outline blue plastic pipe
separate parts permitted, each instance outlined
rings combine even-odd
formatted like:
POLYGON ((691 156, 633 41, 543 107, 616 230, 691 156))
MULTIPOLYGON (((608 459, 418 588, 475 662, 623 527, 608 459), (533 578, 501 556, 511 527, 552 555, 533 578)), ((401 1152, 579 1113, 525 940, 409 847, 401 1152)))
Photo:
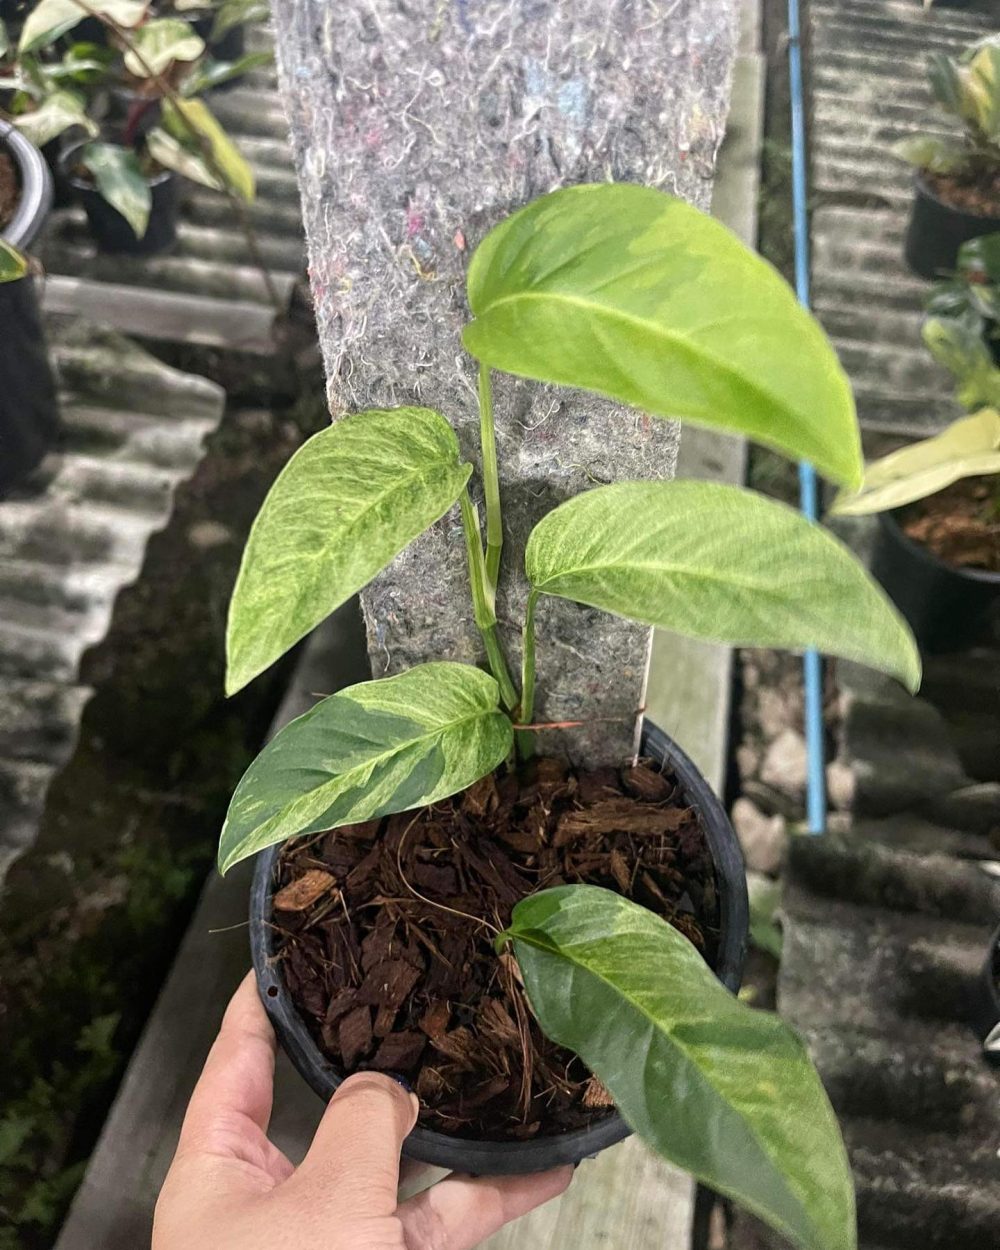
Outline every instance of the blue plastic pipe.
MULTIPOLYGON (((788 59, 790 87, 792 157, 792 195, 796 292, 801 305, 810 308, 810 264, 807 204, 807 149, 803 83, 800 9, 799 0, 788 0, 788 59)), ((807 820, 809 833, 822 834, 826 826, 825 750, 823 715, 823 678, 821 657, 816 651, 807 651, 804 657, 804 689, 805 731, 807 750, 807 820)), ((803 460, 799 466, 800 509, 809 520, 817 521, 819 512, 818 484, 814 467, 803 460)))

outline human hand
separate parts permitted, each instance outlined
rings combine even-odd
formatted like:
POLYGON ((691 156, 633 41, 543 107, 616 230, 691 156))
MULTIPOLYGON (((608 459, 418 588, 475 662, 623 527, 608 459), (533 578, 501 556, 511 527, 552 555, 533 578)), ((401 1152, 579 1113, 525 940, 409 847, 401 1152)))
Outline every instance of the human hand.
POLYGON ((330 1102, 304 1160, 297 1169, 265 1136, 272 1107, 275 1038, 250 974, 235 993, 187 1109, 176 1153, 156 1204, 151 1250, 469 1250, 502 1226, 565 1190, 573 1172, 569 1167, 534 1175, 476 1179, 453 1175, 405 1202, 397 1203, 401 1144, 416 1122, 419 1101, 389 1077, 376 1073, 359 1073, 344 1082, 330 1102))

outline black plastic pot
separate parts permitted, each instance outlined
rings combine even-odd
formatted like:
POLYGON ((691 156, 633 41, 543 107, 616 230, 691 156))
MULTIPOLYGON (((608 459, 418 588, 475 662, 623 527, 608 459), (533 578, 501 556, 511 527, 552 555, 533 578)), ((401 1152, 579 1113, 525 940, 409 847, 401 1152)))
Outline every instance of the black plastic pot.
POLYGON ((983 1044, 984 1055, 993 1063, 1000 1063, 1000 972, 1000 927, 991 936, 986 957, 979 975, 972 988, 970 1023, 983 1044))
POLYGON ((1000 217, 973 214, 953 206, 938 198, 929 188, 922 177, 918 175, 914 185, 914 198, 904 244, 904 254, 909 267, 918 275, 927 279, 936 279, 953 272, 956 268, 959 247, 970 239, 1000 231, 1000 217))
POLYGON ((195 31, 203 40, 212 59, 221 62, 235 62, 245 54, 245 30, 243 25, 233 26, 217 40, 211 40, 211 32, 215 19, 214 12, 189 20, 195 31))
MULTIPOLYGON (((744 865, 739 845, 723 807, 688 756, 657 727, 647 722, 642 735, 642 753, 669 766, 675 773, 690 804, 700 812, 716 871, 721 925, 716 972, 720 981, 734 993, 739 987, 747 950, 749 915, 744 865)), ((522 1142, 500 1142, 459 1138, 416 1127, 402 1146, 405 1156, 444 1168, 478 1174, 530 1173, 581 1161, 623 1140, 631 1132, 621 1117, 614 1112, 588 1128, 522 1142)), ((323 1100, 328 1101, 344 1077, 320 1051, 285 987, 276 953, 276 934, 271 922, 274 873, 281 847, 276 846, 258 854, 252 886, 249 923, 252 959, 261 998, 279 1041, 302 1076, 323 1100)))
POLYGON ((872 557, 872 572, 910 624, 920 648, 927 653, 942 653, 958 650, 975 642, 982 631, 993 604, 1000 598, 1000 574, 948 564, 922 545, 908 538, 900 526, 896 512, 878 513, 878 526, 872 557))
POLYGON ((94 186, 72 172, 82 146, 78 144, 64 150, 62 161, 70 186, 84 209, 91 233, 101 253, 150 256, 168 251, 175 245, 179 203, 178 176, 171 171, 163 171, 151 181, 152 204, 146 232, 140 239, 126 219, 100 195, 94 186))
MULTIPOLYGON (((39 309, 36 282, 31 274, 15 281, 0 284, 0 486, 0 495, 7 492, 33 469, 55 442, 60 428, 54 380, 49 362, 39 309)), ((52 180, 42 154, 9 123, 0 121, 0 145, 11 155, 17 165, 22 198, 13 217, 2 232, 5 241, 23 252, 29 249, 46 220, 52 204, 52 180)))

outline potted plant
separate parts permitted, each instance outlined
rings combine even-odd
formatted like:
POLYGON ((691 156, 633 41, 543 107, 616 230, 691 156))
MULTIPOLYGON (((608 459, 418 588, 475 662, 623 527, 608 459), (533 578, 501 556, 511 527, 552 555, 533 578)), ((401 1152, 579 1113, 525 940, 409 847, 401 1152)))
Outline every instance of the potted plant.
POLYGON ((957 60, 940 53, 931 53, 928 63, 929 80, 937 103, 963 124, 963 135, 952 139, 927 134, 910 136, 894 144, 894 152, 916 168, 915 195, 904 246, 907 263, 920 276, 933 279, 954 270, 959 246, 968 239, 1000 230, 1000 35, 992 35, 974 43, 957 60))
MULTIPOLYGON (((59 116, 84 129, 88 138, 65 147, 60 162, 67 181, 82 204, 99 251, 151 255, 168 249, 175 243, 178 206, 177 174, 249 201, 255 193, 251 168, 196 91, 202 80, 191 75, 204 50, 204 43, 187 22, 177 18, 145 19, 148 7, 144 0, 103 0, 91 7, 108 24, 122 54, 104 72, 111 81, 112 105, 98 124, 86 110, 63 108, 59 116)), ((19 46, 21 57, 36 56, 74 25, 60 0, 41 0, 24 25, 19 46)))
POLYGON ((936 284, 926 304, 927 313, 942 321, 957 322, 979 336, 986 345, 994 364, 1000 364, 1000 233, 977 237, 963 243, 958 252, 955 273, 951 278, 936 284))
POLYGON ((900 449, 868 466, 860 493, 843 492, 835 501, 831 512, 841 515, 878 514, 879 525, 871 568, 909 622, 923 650, 930 652, 952 651, 968 644, 982 631, 984 619, 1000 596, 1000 409, 985 407, 952 423, 943 433, 900 449))
POLYGON ((4 383, 0 400, 0 495, 5 493, 33 469, 56 440, 59 424, 55 387, 44 338, 34 279, 25 255, 42 227, 51 207, 52 191, 50 174, 40 152, 7 121, 0 121, 0 330, 0 375, 4 383))
POLYGON ((706 482, 615 482, 572 497, 541 519, 521 552, 527 592, 516 681, 494 610, 504 532, 493 425, 491 370, 590 389, 646 411, 742 431, 854 485, 860 480, 859 440, 849 385, 821 331, 778 275, 719 224, 674 197, 631 184, 565 188, 534 202, 493 229, 471 259, 465 348, 478 361, 485 545, 457 438, 442 414, 418 407, 360 412, 337 421, 303 445, 276 481, 252 528, 229 610, 227 692, 250 682, 458 503, 475 621, 489 669, 443 660, 350 687, 324 699, 273 737, 237 786, 220 839, 220 870, 258 852, 250 931, 261 996, 299 1071, 324 1096, 353 1068, 389 1068, 416 1085, 424 1110, 405 1153, 472 1172, 525 1172, 583 1158, 633 1132, 716 1189, 736 1197, 804 1248, 846 1250, 855 1247, 852 1180, 834 1118, 801 1043, 775 1016, 750 1010, 734 997, 747 931, 746 893, 733 832, 706 784, 677 745, 647 725, 641 764, 617 761, 593 771, 535 753, 535 643, 553 596, 698 637, 751 645, 812 646, 880 666, 916 687, 919 657, 903 621, 846 548, 793 510, 742 489, 706 482))

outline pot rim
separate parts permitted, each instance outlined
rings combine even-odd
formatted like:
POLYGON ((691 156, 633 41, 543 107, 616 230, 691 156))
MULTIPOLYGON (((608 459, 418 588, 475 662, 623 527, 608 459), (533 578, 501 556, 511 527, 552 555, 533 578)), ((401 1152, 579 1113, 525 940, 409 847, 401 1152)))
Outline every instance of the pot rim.
POLYGON ((945 561, 928 548, 912 539, 906 534, 899 522, 897 515, 903 508, 898 508, 876 513, 879 523, 883 526, 895 542, 904 547, 911 555, 955 576, 988 585, 1000 586, 1000 572, 966 567, 945 561))
POLYGON ((21 197, 15 213, 2 232, 2 237, 8 244, 21 250, 29 248, 41 229, 51 210, 53 199, 53 186, 51 173, 40 151, 24 137, 12 123, 0 119, 0 143, 12 157, 19 170, 21 197))
POLYGON ((931 189, 926 180, 924 170, 916 170, 914 177, 914 184, 917 193, 927 199, 956 216, 965 217, 978 221, 997 223, 998 230, 1000 230, 1000 212, 993 214, 985 214, 973 212, 950 203, 939 196, 931 189))
MULTIPOLYGON (((687 754, 666 734, 647 719, 642 728, 642 751, 675 769, 688 798, 701 815, 719 886, 720 934, 716 976, 734 994, 739 988, 748 947, 749 909, 744 864, 739 844, 722 804, 687 754)), ((628 1137, 632 1130, 616 1111, 586 1128, 519 1141, 498 1141, 462 1138, 417 1126, 404 1141, 402 1154, 426 1163, 467 1172, 497 1175, 534 1172, 582 1160, 628 1137)), ((321 1052, 295 1006, 273 959, 274 932, 269 922, 273 867, 281 848, 280 843, 257 854, 251 890, 249 925, 252 960, 260 997, 280 1043, 301 1076, 326 1103, 344 1078, 321 1052)))
POLYGON ((975 985, 972 1012, 972 1026, 983 1044, 984 1055, 992 1061, 1000 1064, 1000 992, 995 967, 995 961, 1000 943, 1000 926, 992 932, 988 942, 986 956, 975 985))

